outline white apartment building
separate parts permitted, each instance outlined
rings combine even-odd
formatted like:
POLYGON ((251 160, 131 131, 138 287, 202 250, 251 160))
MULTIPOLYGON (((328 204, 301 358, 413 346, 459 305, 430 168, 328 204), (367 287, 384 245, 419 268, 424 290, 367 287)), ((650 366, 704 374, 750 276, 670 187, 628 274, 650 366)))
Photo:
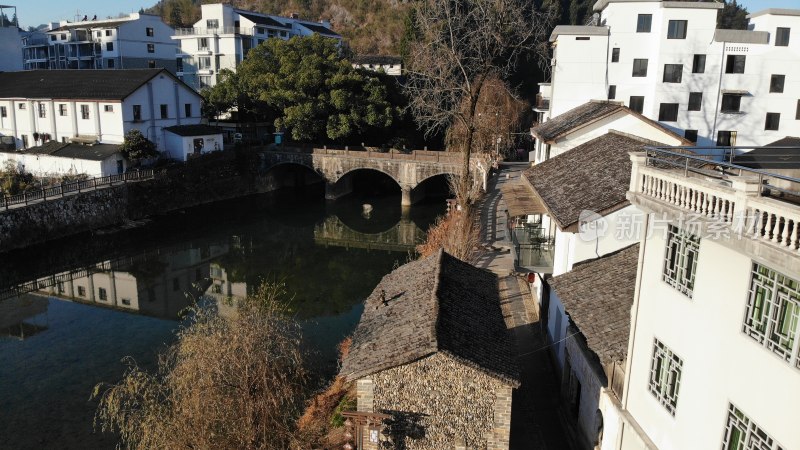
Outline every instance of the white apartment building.
POLYGON ((174 73, 177 69, 176 56, 178 45, 171 38, 174 33, 173 29, 162 21, 159 16, 139 13, 132 13, 126 17, 102 20, 84 18, 77 22, 63 21, 51 24, 40 33, 31 33, 23 39, 24 65, 25 70, 42 69, 118 69, 165 68, 174 73))
MULTIPOLYGON (((621 406, 624 412, 617 423, 616 441, 603 442, 602 449, 658 448, 663 449, 784 450, 800 448, 797 419, 800 415, 800 281, 800 205, 776 194, 775 183, 762 173, 735 170, 723 175, 700 169, 684 169, 652 164, 654 160, 679 156, 652 149, 646 153, 632 154, 632 173, 628 196, 633 205, 645 212, 635 229, 641 238, 624 389, 621 406)), ((800 180, 791 180, 796 192, 800 180)))
POLYGON ((178 75, 189 85, 197 89, 214 86, 217 81, 217 75, 221 69, 235 70, 247 54, 249 50, 270 38, 278 38, 287 40, 294 36, 303 36, 318 34, 341 41, 341 36, 330 29, 330 23, 325 21, 318 22, 303 20, 296 16, 288 17, 269 15, 237 9, 228 4, 217 3, 201 5, 201 18, 192 28, 178 29, 172 38, 180 43, 180 53, 178 57, 178 75))
POLYGON ((391 76, 402 76, 402 58, 395 56, 367 55, 358 55, 351 59, 352 66, 355 68, 359 68, 375 72, 382 72, 391 76))
POLYGON ((202 99, 198 93, 183 83, 165 69, 132 69, 128 70, 44 70, 0 73, 0 137, 13 137, 13 149, 25 149, 49 141, 121 144, 127 131, 138 129, 162 151, 166 151, 165 129, 179 125, 195 125, 201 122, 200 110, 202 99))
POLYGON ((800 135, 800 10, 769 9, 749 15, 750 30, 716 30, 716 17, 723 3, 656 0, 600 0, 595 3, 597 26, 557 26, 550 38, 553 48, 551 82, 540 84, 540 93, 535 110, 541 113, 538 121, 545 121, 592 99, 621 101, 632 109, 674 130, 700 146, 763 145, 789 135, 800 135))

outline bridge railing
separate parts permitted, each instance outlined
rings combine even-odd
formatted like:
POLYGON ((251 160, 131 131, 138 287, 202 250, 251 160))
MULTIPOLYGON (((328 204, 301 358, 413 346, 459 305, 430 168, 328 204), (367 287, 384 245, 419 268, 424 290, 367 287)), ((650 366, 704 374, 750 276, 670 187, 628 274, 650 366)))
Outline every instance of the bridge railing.
POLYGON ((279 149, 269 151, 293 153, 308 153, 316 155, 325 155, 358 158, 408 160, 455 164, 461 162, 461 154, 452 152, 422 150, 412 150, 406 151, 393 149, 384 151, 376 148, 366 147, 362 147, 357 149, 343 148, 329 148, 327 147, 319 148, 284 147, 279 149))

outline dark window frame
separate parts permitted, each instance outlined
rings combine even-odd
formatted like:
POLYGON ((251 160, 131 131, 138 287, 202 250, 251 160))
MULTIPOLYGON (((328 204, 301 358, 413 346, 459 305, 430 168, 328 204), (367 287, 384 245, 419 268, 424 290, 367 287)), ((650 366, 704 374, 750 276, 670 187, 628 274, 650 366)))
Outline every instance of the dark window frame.
POLYGON ((698 130, 685 129, 684 134, 684 138, 696 144, 698 139, 698 130))
POLYGON ((706 54, 695 54, 693 58, 692 73, 705 73, 706 58, 706 54))
POLYGON ((149 37, 154 37, 154 28, 152 27, 146 27, 146 36, 149 37))
POLYGON ((683 64, 664 64, 664 66, 662 82, 667 83, 676 83, 680 84, 682 81, 683 64))
POLYGON ((87 104, 82 104, 81 107, 81 118, 82 120, 86 120, 90 119, 90 112, 89 105, 87 104))
POLYGON ((746 66, 746 55, 727 55, 725 67, 725 74, 744 74, 746 66))
POLYGON ((650 33, 652 28, 652 14, 637 14, 637 26, 636 33, 650 33))
POLYGON ((688 107, 688 111, 702 111, 703 92, 690 92, 689 96, 688 107))
POLYGON ((737 132, 735 131, 722 130, 718 131, 716 145, 719 146, 733 146, 735 143, 737 132))
POLYGON ((629 101, 629 109, 638 113, 641 114, 643 113, 643 110, 645 98, 644 96, 630 96, 629 101))
POLYGON ((153 43, 147 43, 147 53, 155 53, 155 44, 153 43))
POLYGON ((184 109, 185 117, 188 118, 192 117, 192 105, 191 103, 187 103, 184 105, 184 109))
POLYGON ((742 95, 736 94, 722 94, 721 104, 720 108, 720 112, 727 113, 737 113, 741 112, 741 101, 742 95))
POLYGON ((784 46, 784 47, 789 45, 790 37, 790 33, 791 29, 787 27, 777 27, 776 29, 775 46, 784 46))
POLYGON ((137 122, 142 121, 142 110, 141 105, 132 105, 133 122, 137 122))
POLYGON ((612 48, 612 52, 611 61, 612 63, 616 63, 619 62, 620 54, 620 48, 618 47, 614 47, 616 48, 612 48))
POLYGON ((107 42, 106 45, 106 51, 114 51, 114 49, 113 42, 107 42))
POLYGON ((169 117, 168 111, 169 112, 167 104, 160 104, 160 118, 163 119, 168 119, 169 117))
POLYGON ((616 90, 617 86, 615 85, 611 85, 609 86, 608 95, 608 100, 614 100, 616 97, 616 90))
POLYGON ((667 39, 686 39, 688 26, 688 20, 669 20, 668 24, 668 28, 667 39))
POLYGON ((658 120, 660 122, 677 122, 678 118, 679 108, 679 103, 662 103, 660 104, 658 120))
POLYGON ((764 131, 778 131, 780 128, 780 118, 781 114, 774 112, 766 112, 765 123, 764 131))
POLYGON ((779 74, 772 74, 770 80, 770 84, 769 93, 783 93, 785 86, 785 80, 786 76, 779 74))
POLYGON ((643 59, 637 58, 633 60, 632 77, 647 77, 649 61, 648 59, 643 59))
POLYGON ((0 106, 0 118, 6 118, 7 116, 7 107, 5 106, 0 106))

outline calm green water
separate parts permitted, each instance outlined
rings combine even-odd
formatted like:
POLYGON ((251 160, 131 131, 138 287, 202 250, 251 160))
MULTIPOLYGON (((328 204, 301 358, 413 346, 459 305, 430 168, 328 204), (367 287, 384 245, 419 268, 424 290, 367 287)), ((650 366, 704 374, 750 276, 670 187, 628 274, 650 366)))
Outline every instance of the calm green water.
POLYGON ((188 297, 204 296, 213 300, 247 294, 263 279, 283 279, 294 296, 290 307, 302 325, 310 363, 322 382, 336 371, 336 344, 352 332, 361 314, 361 303, 383 276, 408 259, 411 246, 443 209, 443 201, 415 206, 411 211, 401 211, 399 196, 351 197, 326 205, 317 191, 304 194, 258 196, 196 208, 161 217, 135 229, 84 235, 0 256, 0 326, 0 449, 75 449, 114 448, 115 437, 93 433, 92 422, 96 403, 89 400, 92 387, 100 381, 118 381, 124 370, 123 357, 132 356, 140 366, 152 368, 158 352, 173 341, 179 313, 189 302, 188 297), (12 297, 8 289, 38 279, 38 291, 12 297), (361 215, 363 202, 373 203, 374 211, 368 219, 361 215))

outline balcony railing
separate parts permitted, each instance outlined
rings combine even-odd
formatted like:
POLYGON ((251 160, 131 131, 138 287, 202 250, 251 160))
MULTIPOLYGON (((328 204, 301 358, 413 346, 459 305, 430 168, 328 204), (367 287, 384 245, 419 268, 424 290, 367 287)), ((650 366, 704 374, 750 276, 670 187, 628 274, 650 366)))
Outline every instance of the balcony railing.
MULTIPOLYGON (((631 156, 634 163, 630 189, 632 193, 653 199, 699 218, 715 222, 727 228, 728 233, 779 246, 795 252, 800 251, 800 179, 786 175, 715 160, 714 156, 701 156, 679 153, 676 148, 660 147, 648 147, 645 154, 631 156)), ((726 152, 736 153, 744 148, 725 148, 726 152)), ((768 150, 780 149, 776 147, 768 150)))
POLYGON ((218 27, 216 28, 179 28, 175 30, 175 36, 208 35, 231 34, 254 35, 252 28, 236 27, 218 27))
POLYGON ((536 97, 534 107, 537 109, 548 110, 550 105, 550 99, 542 96, 541 94, 537 94, 536 97))
POLYGON ((511 235, 516 254, 517 260, 516 265, 520 268, 542 273, 552 273, 554 249, 554 238, 547 233, 539 224, 524 224, 526 225, 513 227, 511 235))

